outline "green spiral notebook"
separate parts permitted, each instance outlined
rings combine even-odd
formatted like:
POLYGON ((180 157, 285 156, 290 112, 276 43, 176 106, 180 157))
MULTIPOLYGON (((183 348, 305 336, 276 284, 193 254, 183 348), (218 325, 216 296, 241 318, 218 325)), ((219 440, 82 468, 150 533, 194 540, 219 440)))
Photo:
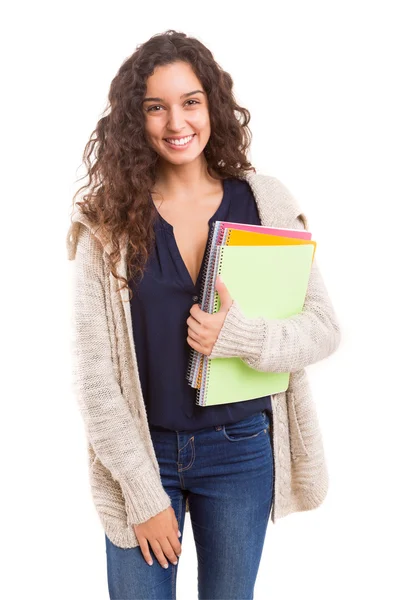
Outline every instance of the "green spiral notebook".
MULTIPOLYGON (((226 286, 244 314, 248 318, 264 317, 268 319, 283 319, 301 312, 304 305, 315 247, 311 242, 303 245, 255 246, 218 246, 216 260, 216 273, 221 275, 226 286)), ((273 373, 257 371, 248 366, 242 359, 237 357, 209 359, 205 356, 202 375, 202 384, 198 392, 196 403, 202 406, 214 405, 242 401, 286 391, 288 387, 290 373, 273 373)), ((218 293, 215 292, 213 312, 218 312, 220 305, 218 293)))

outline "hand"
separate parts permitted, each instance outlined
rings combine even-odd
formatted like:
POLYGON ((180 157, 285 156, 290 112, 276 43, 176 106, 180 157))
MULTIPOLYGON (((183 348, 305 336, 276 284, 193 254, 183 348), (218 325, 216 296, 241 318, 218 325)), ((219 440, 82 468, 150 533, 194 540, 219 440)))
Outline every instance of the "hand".
POLYGON ((179 527, 173 507, 169 507, 143 523, 133 526, 134 531, 139 543, 143 556, 148 564, 152 565, 153 563, 150 553, 149 546, 149 542, 155 555, 161 566, 168 567, 166 556, 174 565, 181 554, 181 545, 178 537, 179 527))
POLYGON ((187 319, 188 329, 188 334, 187 341, 190 346, 197 351, 207 356, 209 356, 221 330, 227 314, 233 302, 228 290, 220 276, 217 276, 215 287, 219 295, 220 301, 220 310, 216 313, 210 314, 202 310, 198 304, 193 305, 190 311, 191 316, 187 319))

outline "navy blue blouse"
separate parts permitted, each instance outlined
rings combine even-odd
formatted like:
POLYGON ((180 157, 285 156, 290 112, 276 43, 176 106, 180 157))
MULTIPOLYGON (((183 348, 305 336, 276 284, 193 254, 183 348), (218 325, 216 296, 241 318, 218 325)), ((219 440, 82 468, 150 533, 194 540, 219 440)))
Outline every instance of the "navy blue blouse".
MULTIPOLYGON (((205 407, 196 405, 196 389, 191 387, 186 377, 191 348, 187 342, 189 312, 193 304, 199 301, 203 271, 206 257, 205 252, 196 285, 194 285, 176 243, 172 226, 158 213, 155 227, 155 246, 147 261, 143 279, 135 286, 133 280, 129 282, 134 294, 130 302, 133 332, 138 363, 139 375, 150 426, 176 431, 191 431, 205 427, 232 423, 263 410, 272 412, 270 396, 244 401, 205 407)), ((209 239, 212 231, 211 225, 215 220, 261 225, 258 210, 252 191, 247 181, 235 178, 223 179, 223 198, 217 210, 209 220, 209 239)))

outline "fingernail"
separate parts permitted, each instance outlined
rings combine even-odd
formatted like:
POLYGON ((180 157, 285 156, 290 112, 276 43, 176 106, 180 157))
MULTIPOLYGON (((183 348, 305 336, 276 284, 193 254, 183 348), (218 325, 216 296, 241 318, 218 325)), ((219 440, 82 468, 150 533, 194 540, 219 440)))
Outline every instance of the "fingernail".
POLYGON ((153 565, 153 561, 151 560, 147 562, 149 563, 148 564, 151 566, 153 565))
POLYGON ((182 537, 180 536, 182 535, 180 531, 178 529, 178 537, 182 537))
POLYGON ((163 567, 165 569, 169 568, 168 567, 168 564, 164 564, 163 567))

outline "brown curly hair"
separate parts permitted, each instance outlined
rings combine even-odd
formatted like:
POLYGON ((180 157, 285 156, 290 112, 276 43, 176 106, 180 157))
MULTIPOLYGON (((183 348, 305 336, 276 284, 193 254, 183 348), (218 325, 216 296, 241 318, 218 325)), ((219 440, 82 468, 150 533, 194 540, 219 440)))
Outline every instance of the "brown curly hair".
POLYGON ((144 266, 152 249, 155 237, 153 227, 157 212, 149 194, 156 181, 158 155, 148 144, 145 134, 145 120, 142 109, 142 102, 145 96, 148 77, 152 75, 156 67, 182 61, 190 64, 195 74, 202 83, 208 99, 211 134, 204 151, 208 173, 221 179, 232 177, 242 178, 247 171, 255 171, 247 157, 252 135, 248 126, 250 119, 250 112, 236 103, 232 89, 234 84, 231 76, 218 65, 211 52, 197 39, 175 30, 169 30, 153 36, 147 41, 137 46, 135 52, 123 62, 111 84, 108 96, 109 102, 84 149, 83 158, 89 180, 85 186, 80 187, 74 195, 73 202, 81 190, 89 188, 82 201, 76 203, 82 213, 95 225, 103 229, 111 244, 110 263, 111 273, 127 287, 131 299, 133 294, 128 280, 144 273, 144 266), (116 266, 121 257, 119 240, 123 237, 128 240, 127 253, 127 279, 117 274, 116 266))

